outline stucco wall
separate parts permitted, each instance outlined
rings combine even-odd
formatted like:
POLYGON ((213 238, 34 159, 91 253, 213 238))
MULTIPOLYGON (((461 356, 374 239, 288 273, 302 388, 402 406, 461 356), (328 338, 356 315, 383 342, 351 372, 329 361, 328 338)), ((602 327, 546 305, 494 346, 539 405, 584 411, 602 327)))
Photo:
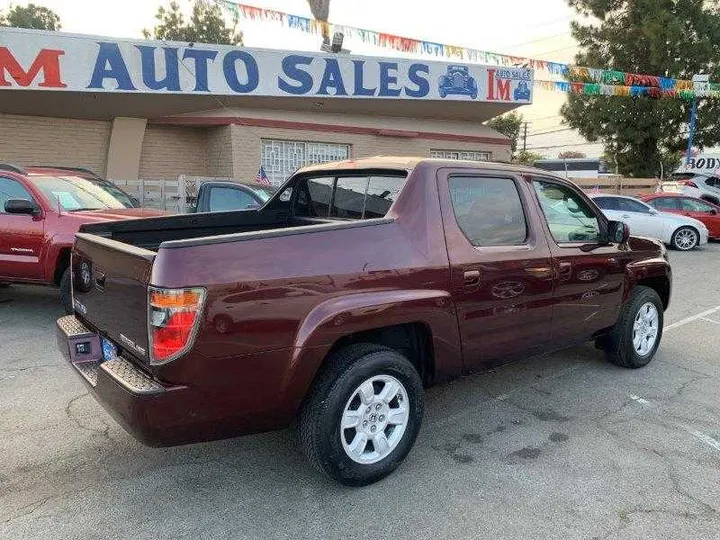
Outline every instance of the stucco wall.
POLYGON ((208 153, 207 148, 208 128, 197 128, 177 126, 147 125, 140 160, 140 178, 147 179, 173 179, 182 174, 189 175, 208 176, 208 153))
POLYGON ((106 121, 8 115, 0 114, 0 161, 23 166, 34 165, 49 165, 88 168, 100 175, 105 175, 107 152, 110 137, 111 123, 106 121))

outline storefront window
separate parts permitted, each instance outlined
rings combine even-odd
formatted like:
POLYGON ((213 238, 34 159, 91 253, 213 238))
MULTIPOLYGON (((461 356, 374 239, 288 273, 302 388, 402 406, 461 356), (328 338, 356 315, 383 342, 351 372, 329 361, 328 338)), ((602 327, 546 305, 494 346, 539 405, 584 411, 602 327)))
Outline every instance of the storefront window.
POLYGON ((280 185, 296 170, 303 166, 347 159, 350 157, 350 145, 343 144, 297 141, 262 139, 262 153, 261 157, 262 165, 271 183, 276 186, 280 185))

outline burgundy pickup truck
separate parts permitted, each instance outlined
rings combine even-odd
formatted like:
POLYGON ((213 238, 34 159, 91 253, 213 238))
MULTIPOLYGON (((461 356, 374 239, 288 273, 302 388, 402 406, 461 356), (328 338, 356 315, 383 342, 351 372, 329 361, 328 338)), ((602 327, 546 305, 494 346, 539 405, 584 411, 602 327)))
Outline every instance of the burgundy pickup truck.
POLYGON ((369 484, 391 473, 410 452, 423 417, 423 387, 513 358, 592 340, 619 366, 636 369, 649 363, 658 348, 671 290, 671 272, 663 245, 653 240, 631 237, 625 224, 610 221, 575 185, 541 170, 500 164, 402 158, 372 158, 308 167, 297 172, 260 210, 176 216, 82 226, 72 253, 74 314, 57 322, 58 346, 104 407, 131 433, 146 444, 157 446, 187 443, 296 426, 302 448, 312 463, 332 478, 349 485, 369 484))

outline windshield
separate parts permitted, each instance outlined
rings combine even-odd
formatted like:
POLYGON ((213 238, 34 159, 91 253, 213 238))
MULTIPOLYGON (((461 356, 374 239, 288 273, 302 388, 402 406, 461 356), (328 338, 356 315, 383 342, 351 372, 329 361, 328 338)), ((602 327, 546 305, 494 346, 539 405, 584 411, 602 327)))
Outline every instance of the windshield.
POLYGON ((271 197, 277 190, 277 188, 269 186, 253 185, 249 185, 245 184, 248 188, 252 190, 260 199, 264 203, 268 201, 271 197))
POLYGON ((121 209, 126 207, 123 203, 107 191, 90 181, 76 176, 30 176, 31 180, 48 200, 53 208, 58 210, 58 201, 62 207, 62 210, 70 212, 84 210, 121 209))
POLYGON ((126 208, 133 208, 137 207, 137 202, 133 200, 130 196, 111 182, 103 180, 91 180, 92 183, 108 193, 121 202, 126 208))

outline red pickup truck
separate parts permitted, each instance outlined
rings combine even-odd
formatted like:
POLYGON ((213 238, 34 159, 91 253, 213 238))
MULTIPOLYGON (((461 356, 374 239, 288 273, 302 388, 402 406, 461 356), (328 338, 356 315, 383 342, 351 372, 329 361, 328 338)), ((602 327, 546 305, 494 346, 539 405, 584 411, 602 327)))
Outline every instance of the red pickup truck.
POLYGON ((82 226, 73 251, 74 314, 57 322, 58 347, 105 407, 132 435, 149 445, 174 445, 281 428, 295 423, 303 451, 322 472, 347 485, 365 485, 386 476, 400 464, 412 447, 423 417, 423 386, 489 367, 513 357, 594 340, 619 367, 638 368, 649 363, 658 348, 671 290, 671 271, 663 245, 653 240, 631 237, 625 224, 608 221, 592 201, 571 183, 541 170, 500 164, 402 158, 372 158, 308 167, 297 172, 260 210, 180 216, 82 226))
POLYGON ((92 172, 82 169, 51 167, 36 167, 22 168, 0 163, 0 284, 21 283, 48 285, 60 287, 61 300, 67 312, 72 313, 69 264, 74 235, 82 224, 160 215, 165 212, 134 208, 132 198, 111 183, 96 176, 92 172))

